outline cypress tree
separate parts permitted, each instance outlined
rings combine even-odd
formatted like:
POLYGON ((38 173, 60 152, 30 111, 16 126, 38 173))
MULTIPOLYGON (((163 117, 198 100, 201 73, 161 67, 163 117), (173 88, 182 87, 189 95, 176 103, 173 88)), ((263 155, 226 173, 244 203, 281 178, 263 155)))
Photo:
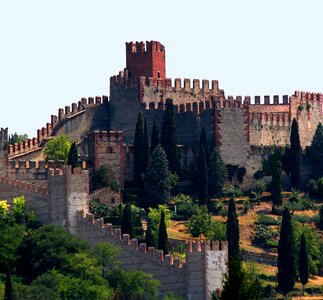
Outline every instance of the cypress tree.
POLYGON ((162 211, 160 221, 158 235, 158 248, 159 250, 163 250, 164 255, 168 254, 168 238, 166 226, 165 219, 165 215, 164 211, 162 211))
POLYGON ((201 143, 200 148, 198 160, 198 196, 200 205, 204 205, 207 203, 208 193, 208 174, 206 158, 205 152, 203 143, 202 145, 201 143))
POLYGON ((278 159, 274 159, 272 163, 273 163, 272 168, 272 178, 270 188, 271 195, 271 199, 273 204, 273 209, 274 207, 282 204, 282 197, 281 193, 282 189, 281 184, 281 171, 282 173, 281 163, 278 159))
POLYGON ((201 148, 202 144, 203 145, 205 152, 205 153, 207 159, 207 163, 208 165, 208 161, 209 153, 207 139, 205 128, 203 125, 201 132, 200 137, 199 147, 201 148))
POLYGON ((208 188, 209 196, 212 197, 217 197, 221 196, 222 192, 222 189, 227 178, 227 169, 218 149, 214 149, 211 155, 209 163, 209 170, 208 177, 209 181, 208 188))
POLYGON ((145 116, 144 121, 144 129, 143 146, 143 173, 145 173, 149 164, 149 153, 150 155, 149 142, 148 133, 147 120, 145 116))
POLYGON ((148 224, 145 237, 145 242, 147 247, 155 247, 156 245, 156 239, 154 234, 153 233, 153 228, 151 220, 150 221, 149 219, 148 224))
POLYGON ((9 268, 8 266, 6 274, 5 291, 4 296, 4 300, 12 300, 13 298, 13 291, 12 284, 11 273, 9 268))
POLYGON ((134 141, 134 179, 137 186, 142 186, 142 175, 145 171, 144 152, 144 123, 142 114, 141 111, 138 115, 135 132, 134 141))
POLYGON ((179 154, 177 146, 176 128, 175 121, 175 115, 174 110, 173 99, 166 99, 165 108, 163 116, 160 139, 161 141, 161 145, 164 149, 167 156, 167 159, 169 163, 169 168, 171 172, 179 174, 180 167, 179 160, 179 154))
POLYGON ((290 139, 291 146, 290 150, 290 156, 291 164, 290 162, 291 181, 291 185, 295 188, 299 186, 300 174, 300 168, 301 152, 301 148, 299 135, 299 131, 298 124, 295 118, 294 117, 292 124, 290 139))
POLYGON ((158 145, 152 154, 147 171, 144 177, 144 184, 145 192, 146 196, 147 206, 156 207, 160 204, 165 204, 168 200, 170 196, 171 186, 171 174, 168 168, 168 163, 164 149, 159 145, 158 145))
POLYGON ((231 198, 229 201, 228 213, 227 224, 227 234, 228 248, 228 252, 229 262, 235 260, 240 260, 239 236, 239 223, 236 212, 236 208, 234 199, 231 198))
POLYGON ((312 172, 312 176, 315 178, 319 178, 323 176, 323 127, 321 121, 318 125, 311 144, 310 151, 312 159, 313 167, 312 172))
POLYGON ((286 208, 283 213, 281 226, 280 233, 280 237, 278 247, 278 265, 277 263, 278 271, 277 277, 278 283, 278 287, 283 293, 285 295, 294 288, 295 281, 296 275, 295 254, 294 235, 290 212, 286 208))
POLYGON ((319 218, 317 226, 319 229, 323 230, 323 205, 320 206, 319 214, 319 218))
POLYGON ((121 226, 121 230, 122 234, 129 234, 131 238, 133 238, 135 237, 134 230, 134 220, 131 208, 131 206, 128 202, 125 207, 123 211, 122 222, 121 226))
POLYGON ((67 165, 71 165, 73 170, 76 167, 78 167, 78 151, 77 146, 75 142, 73 142, 70 149, 68 154, 68 158, 67 165))
POLYGON ((160 143, 160 136, 158 128, 156 123, 154 121, 152 129, 151 140, 150 152, 151 154, 160 143))
POLYGON ((299 258, 299 274, 300 282, 301 282, 303 286, 303 290, 304 290, 304 286, 307 284, 309 276, 309 265, 308 256, 306 239, 304 233, 303 233, 301 238, 301 242, 299 258))

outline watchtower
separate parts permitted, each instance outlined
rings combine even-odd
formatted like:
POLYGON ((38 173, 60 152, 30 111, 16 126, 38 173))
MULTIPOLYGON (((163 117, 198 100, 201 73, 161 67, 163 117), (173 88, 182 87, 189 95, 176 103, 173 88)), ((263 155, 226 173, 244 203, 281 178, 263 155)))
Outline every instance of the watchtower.
POLYGON ((132 42, 126 43, 126 67, 128 71, 128 79, 139 79, 140 76, 151 77, 155 79, 161 78, 166 79, 165 57, 165 48, 160 42, 156 41, 146 41, 146 45, 144 42, 132 42))

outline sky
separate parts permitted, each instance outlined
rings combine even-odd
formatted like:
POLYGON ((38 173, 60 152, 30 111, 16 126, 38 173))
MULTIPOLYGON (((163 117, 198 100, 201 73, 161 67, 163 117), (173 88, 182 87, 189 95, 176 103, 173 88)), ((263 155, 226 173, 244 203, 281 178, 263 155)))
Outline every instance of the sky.
POLYGON ((161 1, 131 0, 116 1, 98 0, 89 1, 77 0, 16 0, 12 1, 0 0, 0 127, 8 127, 10 133, 26 133, 31 137, 36 136, 36 131, 50 121, 50 115, 57 114, 58 109, 79 101, 81 97, 109 95, 109 77, 116 74, 125 67, 125 42, 155 40, 162 42, 166 49, 166 73, 169 78, 182 78, 218 80, 220 88, 225 90, 226 95, 291 95, 296 90, 323 92, 322 72, 323 68, 322 17, 323 2, 319 0, 300 1, 296 0, 231 0, 221 1, 213 0, 197 1, 165 0, 161 1))

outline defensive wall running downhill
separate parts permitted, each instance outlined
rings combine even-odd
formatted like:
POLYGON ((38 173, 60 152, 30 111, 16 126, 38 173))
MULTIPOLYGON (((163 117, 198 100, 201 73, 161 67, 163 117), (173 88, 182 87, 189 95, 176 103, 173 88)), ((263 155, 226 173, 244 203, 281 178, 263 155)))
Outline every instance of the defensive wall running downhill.
POLYGON ((222 275, 226 272, 227 252, 227 242, 220 243, 214 241, 212 245, 208 242, 188 242, 186 246, 186 261, 182 262, 178 259, 174 258, 170 255, 164 255, 162 250, 157 250, 152 247, 146 247, 146 244, 138 244, 138 239, 130 239, 128 234, 121 234, 120 228, 113 228, 112 224, 104 224, 103 219, 95 220, 93 215, 82 211, 77 211, 76 216, 78 225, 76 234, 91 245, 100 242, 109 242, 121 248, 121 252, 119 258, 122 262, 123 268, 127 270, 141 270, 145 272, 150 273, 161 282, 160 291, 162 297, 167 292, 172 291, 177 295, 191 300, 210 299, 211 292, 221 288, 222 275))
POLYGON ((109 129, 108 110, 108 96, 95 96, 97 97, 82 98, 78 103, 74 103, 70 106, 58 109, 58 115, 51 115, 51 121, 44 127, 37 130, 37 137, 20 142, 8 146, 8 158, 11 160, 21 159, 28 160, 43 159, 41 152, 43 147, 48 139, 63 133, 68 135, 74 142, 80 142, 83 138, 87 136, 87 132, 97 129, 109 129))

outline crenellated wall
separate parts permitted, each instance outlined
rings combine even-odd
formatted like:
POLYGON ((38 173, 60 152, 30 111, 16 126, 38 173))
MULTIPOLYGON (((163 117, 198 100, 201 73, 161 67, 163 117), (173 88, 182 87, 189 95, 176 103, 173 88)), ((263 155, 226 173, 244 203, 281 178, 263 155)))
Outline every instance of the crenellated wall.
POLYGON ((100 242, 109 242, 121 248, 121 252, 119 258, 122 262, 123 268, 127 270, 141 270, 145 272, 150 273, 161 282, 160 290, 161 296, 172 290, 176 295, 184 297, 184 299, 199 300, 210 299, 211 291, 221 288, 221 280, 226 271, 227 253, 227 243, 212 243, 212 250, 209 242, 188 242, 186 248, 186 261, 182 262, 178 259, 173 258, 171 255, 164 255, 162 250, 157 250, 152 247, 147 248, 145 243, 139 245, 137 239, 130 239, 128 234, 121 234, 120 228, 113 228, 113 224, 104 224, 103 219, 95 220, 93 215, 79 210, 76 215, 79 226, 76 234, 91 245, 100 242))

